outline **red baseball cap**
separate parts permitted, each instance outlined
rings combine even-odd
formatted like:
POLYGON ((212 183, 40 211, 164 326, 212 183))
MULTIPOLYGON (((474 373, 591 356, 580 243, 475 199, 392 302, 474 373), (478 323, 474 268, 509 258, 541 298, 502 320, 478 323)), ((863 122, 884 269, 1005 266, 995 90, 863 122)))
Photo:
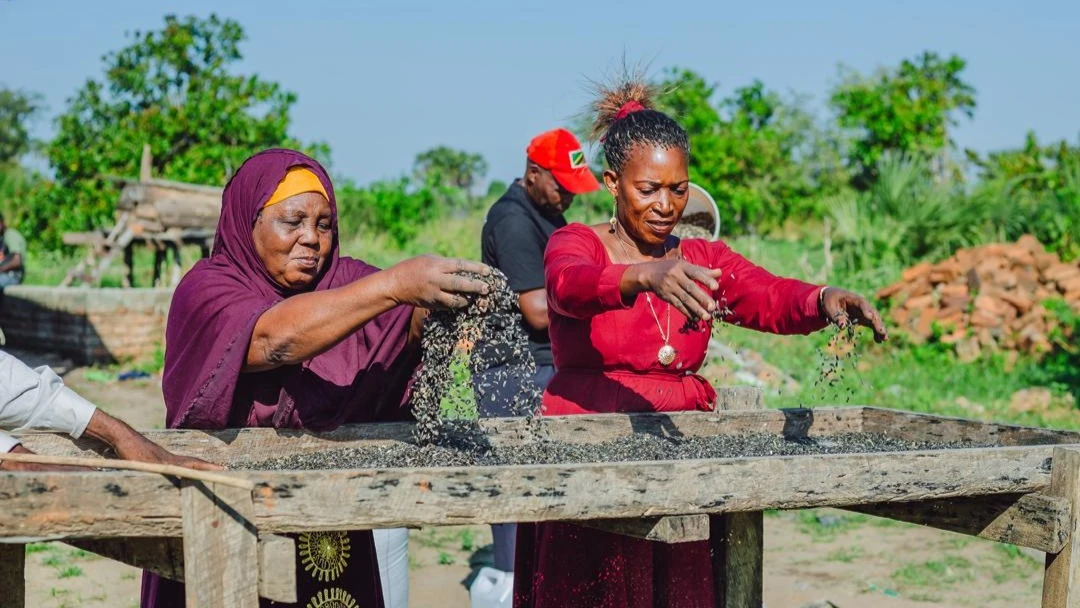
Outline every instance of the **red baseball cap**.
POLYGON ((530 161, 551 172, 558 183, 568 191, 576 195, 599 190, 600 185, 588 166, 586 154, 576 137, 566 129, 559 128, 542 133, 531 140, 527 150, 527 156, 530 161))

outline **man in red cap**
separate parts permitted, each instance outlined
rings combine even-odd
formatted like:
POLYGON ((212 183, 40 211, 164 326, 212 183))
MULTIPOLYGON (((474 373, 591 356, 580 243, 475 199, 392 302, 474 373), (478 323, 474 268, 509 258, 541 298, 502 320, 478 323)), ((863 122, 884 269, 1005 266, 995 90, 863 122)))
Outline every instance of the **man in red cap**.
MULTIPOLYGON (((482 231, 482 262, 499 269, 507 276, 510 289, 517 293, 520 313, 504 319, 489 319, 489 331, 499 332, 499 327, 511 323, 521 323, 529 337, 529 348, 536 364, 535 383, 543 390, 555 373, 548 334, 547 300, 544 285, 544 251, 553 231, 567 224, 563 215, 577 195, 598 190, 600 185, 588 166, 586 155, 580 143, 572 133, 560 128, 537 135, 526 148, 527 160, 524 176, 514 181, 488 212, 482 231)), ((478 344, 483 360, 502 363, 474 376, 474 390, 481 416, 512 416, 511 403, 521 389, 509 374, 499 369, 513 362, 513 353, 494 345, 478 344)), ((513 571, 514 524, 493 525, 495 541, 495 567, 505 572, 513 571)))

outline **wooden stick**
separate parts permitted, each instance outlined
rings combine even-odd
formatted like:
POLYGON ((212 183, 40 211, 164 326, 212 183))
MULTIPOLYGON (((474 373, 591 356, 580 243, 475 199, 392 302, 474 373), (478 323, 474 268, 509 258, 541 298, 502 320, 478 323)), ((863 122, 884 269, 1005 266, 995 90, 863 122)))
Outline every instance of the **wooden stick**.
POLYGON ((182 466, 113 459, 55 456, 19 453, 0 453, 0 460, 34 464, 129 470, 159 474, 220 484, 253 491, 255 485, 252 481, 238 477, 207 471, 203 471, 182 466))

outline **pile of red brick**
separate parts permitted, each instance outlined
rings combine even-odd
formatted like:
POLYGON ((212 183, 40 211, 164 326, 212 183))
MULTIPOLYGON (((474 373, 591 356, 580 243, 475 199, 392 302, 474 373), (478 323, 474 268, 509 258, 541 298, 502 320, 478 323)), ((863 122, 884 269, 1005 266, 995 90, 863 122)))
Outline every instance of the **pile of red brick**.
POLYGON ((1055 298, 1063 299, 1076 311, 1080 312, 1080 263, 1063 263, 1056 254, 1049 253, 1035 237, 1025 236, 1010 244, 993 244, 957 251, 954 256, 938 264, 922 263, 903 271, 901 281, 878 291, 877 296, 886 302, 893 322, 916 343, 925 342, 937 333, 943 343, 953 344, 961 360, 974 360, 986 349, 1011 351, 1038 355, 1052 349, 1051 337, 1057 327, 1057 318, 1042 305, 1044 301, 1055 298))

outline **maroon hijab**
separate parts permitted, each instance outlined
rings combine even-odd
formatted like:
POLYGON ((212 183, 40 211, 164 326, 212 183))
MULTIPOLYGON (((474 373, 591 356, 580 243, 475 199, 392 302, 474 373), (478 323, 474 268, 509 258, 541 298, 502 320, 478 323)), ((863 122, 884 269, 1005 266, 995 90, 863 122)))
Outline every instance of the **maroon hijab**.
POLYGON ((168 316, 163 384, 168 428, 212 428, 262 426, 326 430, 344 423, 401 417, 407 383, 418 357, 406 350, 412 307, 401 306, 380 315, 328 351, 300 364, 257 373, 241 373, 256 320, 269 308, 295 294, 274 282, 256 252, 252 232, 256 216, 291 167, 303 166, 316 174, 327 192, 332 215, 333 244, 325 268, 311 290, 326 290, 340 287, 379 270, 358 260, 339 256, 337 210, 333 187, 324 169, 310 157, 292 150, 270 149, 250 157, 239 169, 224 189, 221 212, 211 256, 197 263, 176 288, 168 316))

